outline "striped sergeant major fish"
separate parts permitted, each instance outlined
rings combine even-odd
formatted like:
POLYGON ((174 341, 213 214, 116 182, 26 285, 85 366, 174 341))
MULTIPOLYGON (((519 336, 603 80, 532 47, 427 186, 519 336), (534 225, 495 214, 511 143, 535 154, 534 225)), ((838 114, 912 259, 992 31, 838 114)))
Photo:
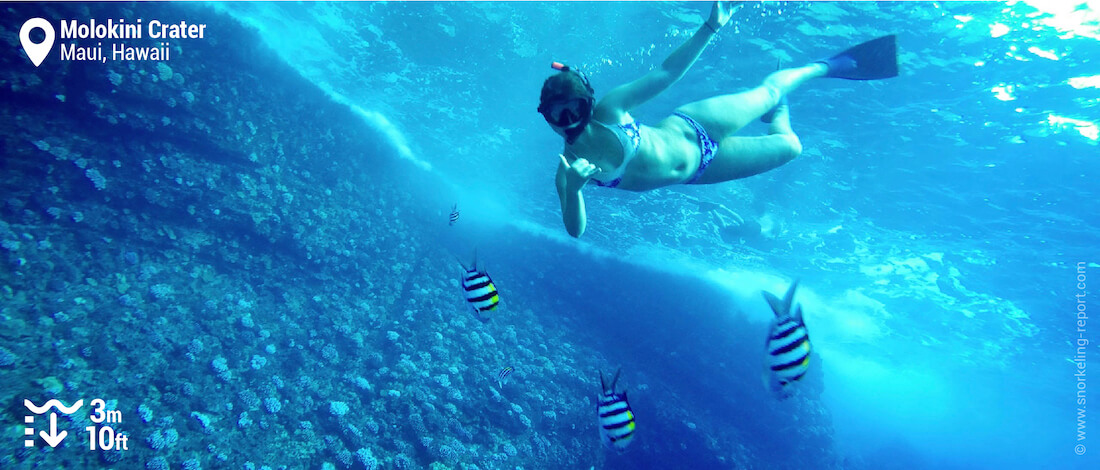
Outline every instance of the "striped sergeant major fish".
POLYGON ((620 368, 615 374, 613 379, 608 387, 601 370, 600 377, 602 391, 597 400, 598 423, 602 442, 607 446, 618 451, 622 451, 631 443, 634 436, 635 426, 634 415, 627 401, 627 392, 617 393, 614 388, 621 372, 620 368))
POLYGON ((457 203, 453 205, 453 206, 449 216, 449 225, 452 226, 459 220, 459 212, 457 208, 457 203))
POLYGON ((776 317, 771 324, 766 344, 766 352, 762 377, 766 388, 782 399, 788 398, 790 393, 787 387, 804 376, 808 369, 812 349, 800 306, 792 302, 798 282, 797 279, 789 288, 782 300, 769 292, 761 291, 776 317))
POLYGON ((500 300, 497 289, 489 275, 485 272, 477 268, 476 253, 471 267, 463 266, 464 272, 461 283, 467 303, 471 306, 474 314, 481 322, 487 322, 490 318, 483 316, 484 312, 492 311, 497 308, 500 300))
POLYGON ((503 367, 498 374, 498 385, 502 390, 503 384, 505 380, 515 369, 511 366, 503 367))

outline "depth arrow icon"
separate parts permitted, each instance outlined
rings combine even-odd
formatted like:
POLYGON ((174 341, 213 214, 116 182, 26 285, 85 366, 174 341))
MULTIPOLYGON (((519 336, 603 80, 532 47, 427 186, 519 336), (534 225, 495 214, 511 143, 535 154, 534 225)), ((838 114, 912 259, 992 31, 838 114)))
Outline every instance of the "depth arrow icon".
POLYGON ((56 447, 67 435, 67 431, 62 431, 57 434, 57 418, 56 413, 50 413, 50 432, 48 435, 46 431, 40 431, 39 435, 46 443, 52 447, 56 447))

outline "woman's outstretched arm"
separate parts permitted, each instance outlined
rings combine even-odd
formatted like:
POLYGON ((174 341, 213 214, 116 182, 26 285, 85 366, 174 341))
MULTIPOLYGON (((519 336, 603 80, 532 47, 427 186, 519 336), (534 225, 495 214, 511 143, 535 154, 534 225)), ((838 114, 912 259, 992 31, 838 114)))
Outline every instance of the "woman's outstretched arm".
POLYGON ((596 112, 607 112, 615 114, 628 111, 655 97, 680 79, 690 68, 701 54, 713 36, 729 19, 732 14, 734 2, 719 2, 714 3, 710 16, 689 39, 666 58, 659 68, 651 71, 639 79, 617 87, 609 92, 598 104, 596 112))

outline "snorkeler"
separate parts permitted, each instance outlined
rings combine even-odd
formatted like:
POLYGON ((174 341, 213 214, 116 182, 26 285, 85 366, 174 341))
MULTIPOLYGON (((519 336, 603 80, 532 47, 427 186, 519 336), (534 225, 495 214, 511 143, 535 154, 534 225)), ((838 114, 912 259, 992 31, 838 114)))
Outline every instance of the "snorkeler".
POLYGON ((679 80, 695 62, 713 36, 730 20, 734 2, 716 2, 704 24, 657 68, 638 79, 612 89, 597 103, 592 88, 584 74, 556 61, 552 66, 560 72, 546 79, 541 90, 539 111, 565 144, 555 180, 567 233, 577 238, 585 232, 587 219, 581 190, 591 181, 600 186, 640 192, 676 184, 713 184, 746 177, 772 170, 800 156, 801 143, 791 128, 785 95, 808 80, 820 77, 868 80, 897 76, 895 36, 887 36, 855 46, 831 58, 795 68, 778 70, 767 76, 761 85, 743 92, 717 96, 681 106, 670 116, 652 126, 639 125, 628 112, 659 94, 679 80), (737 131, 757 118, 770 124, 768 135, 752 137, 733 136, 737 131))

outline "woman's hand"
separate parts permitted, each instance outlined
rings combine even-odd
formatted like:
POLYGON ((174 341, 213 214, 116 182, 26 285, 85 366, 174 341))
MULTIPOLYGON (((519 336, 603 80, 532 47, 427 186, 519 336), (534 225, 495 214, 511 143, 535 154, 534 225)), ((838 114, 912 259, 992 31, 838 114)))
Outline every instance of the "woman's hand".
POLYGON ((595 174, 599 173, 601 170, 583 158, 577 158, 571 165, 564 156, 559 154, 561 160, 566 169, 566 190, 572 192, 579 192, 595 174))
POLYGON ((736 6, 743 2, 723 1, 716 1, 713 6, 709 19, 707 21, 708 25, 715 31, 716 31, 728 22, 736 8, 736 6))

